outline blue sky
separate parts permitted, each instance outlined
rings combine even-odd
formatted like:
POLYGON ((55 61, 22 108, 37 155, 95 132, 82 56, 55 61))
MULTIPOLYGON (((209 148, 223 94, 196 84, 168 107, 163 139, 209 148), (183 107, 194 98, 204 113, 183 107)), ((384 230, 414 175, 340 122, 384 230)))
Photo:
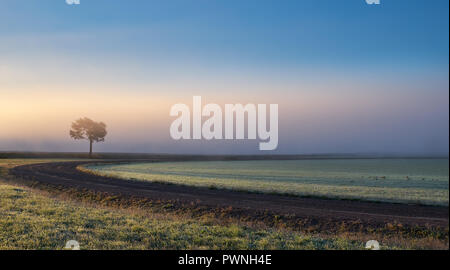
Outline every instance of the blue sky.
MULTIPOLYGON (((321 0, 267 1, 263 0, 227 1, 196 0, 152 1, 85 0, 79 5, 68 5, 63 1, 48 0, 14 1, 5 0, 0 11, 0 30, 3 35, 70 33, 78 34, 87 33, 107 34, 111 31, 119 32, 127 38, 108 44, 102 44, 115 39, 100 41, 96 44, 79 42, 58 49, 76 53, 80 50, 95 55, 98 51, 125 54, 141 59, 157 54, 162 58, 176 58, 180 61, 197 61, 205 65, 211 64, 256 66, 313 67, 383 69, 383 66, 442 71, 448 64, 448 1, 442 0, 427 1, 419 0, 384 0, 379 6, 366 4, 364 0, 321 0)), ((48 44, 52 50, 60 44, 48 44)))
MULTIPOLYGON (((312 152, 359 152, 374 151, 387 152, 428 151, 448 152, 448 100, 449 18, 449 2, 445 0, 381 0, 381 5, 367 5, 364 0, 297 0, 293 1, 239 0, 216 1, 212 0, 173 0, 157 1, 81 0, 81 5, 67 5, 64 0, 5 0, 0 2, 0 73, 0 93, 19 105, 24 102, 10 94, 23 92, 38 95, 40 89, 48 89, 49 95, 72 94, 79 89, 109 89, 119 95, 132 96, 150 92, 153 96, 172 94, 174 103, 178 102, 176 96, 181 95, 185 98, 200 93, 227 102, 220 95, 225 91, 241 93, 245 101, 252 102, 251 96, 261 92, 264 100, 274 100, 290 109, 293 105, 279 97, 283 95, 318 102, 320 93, 322 99, 338 100, 343 90, 351 99, 330 106, 354 106, 358 115, 356 100, 352 103, 351 96, 362 94, 379 98, 379 108, 389 100, 392 115, 384 115, 381 110, 372 107, 369 119, 377 119, 386 133, 384 137, 363 134, 353 137, 360 126, 348 113, 342 114, 342 125, 348 125, 349 130, 340 135, 334 128, 327 129, 332 123, 323 122, 324 127, 293 132, 290 127, 301 123, 295 123, 292 115, 285 115, 284 148, 279 151, 312 152), (299 142, 293 138, 306 133, 312 133, 299 142), (396 124, 385 124, 387 119, 396 119, 396 124)), ((34 140, 4 133, 0 135, 0 150, 21 149, 34 144, 34 140)), ((121 146, 119 150, 142 149, 142 145, 158 145, 157 149, 148 146, 145 151, 176 151, 170 142, 135 139, 137 147, 129 144, 121 146)), ((58 146, 50 147, 51 143, 44 144, 49 150, 58 150, 66 145, 65 139, 60 139, 58 146)), ((321 119, 314 110, 310 110, 310 121, 321 119)), ((116 150, 116 146, 105 144, 103 150, 116 150)), ((194 148, 180 146, 185 152, 196 152, 194 148)), ((41 140, 47 142, 55 139, 43 134, 41 140)), ((214 151, 233 149, 227 145, 214 151)))

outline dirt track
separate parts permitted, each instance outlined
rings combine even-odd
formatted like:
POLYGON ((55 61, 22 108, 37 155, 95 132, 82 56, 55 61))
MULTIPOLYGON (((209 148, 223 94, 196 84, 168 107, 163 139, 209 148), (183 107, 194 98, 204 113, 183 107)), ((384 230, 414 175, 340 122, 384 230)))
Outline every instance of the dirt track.
POLYGON ((130 181, 87 174, 76 169, 77 165, 90 163, 86 162, 68 162, 37 164, 20 166, 11 169, 10 173, 26 181, 31 181, 53 186, 60 186, 70 188, 86 189, 131 198, 143 198, 158 201, 176 201, 182 203, 192 203, 213 208, 218 207, 230 207, 253 214, 261 211, 284 215, 292 215, 298 218, 317 219, 315 220, 353 221, 358 220, 365 224, 380 225, 389 222, 397 222, 411 226, 420 226, 427 225, 448 228, 449 207, 422 206, 414 205, 364 202, 357 201, 294 197, 265 194, 256 194, 241 192, 154 183, 138 181, 130 181))

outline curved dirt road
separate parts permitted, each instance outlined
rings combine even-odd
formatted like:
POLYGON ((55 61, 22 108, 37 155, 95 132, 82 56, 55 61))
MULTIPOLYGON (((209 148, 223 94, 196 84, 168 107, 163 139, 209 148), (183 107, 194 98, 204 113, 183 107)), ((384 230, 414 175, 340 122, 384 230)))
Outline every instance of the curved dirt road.
POLYGON ((427 225, 448 228, 449 207, 408 205, 404 204, 377 203, 357 201, 294 197, 268 194, 257 194, 233 191, 164 184, 139 181, 131 181, 88 174, 75 169, 78 165, 90 163, 77 161, 78 162, 67 162, 36 164, 19 166, 10 170, 10 174, 27 181, 37 182, 53 186, 84 189, 118 195, 125 197, 142 198, 158 201, 175 201, 183 203, 200 205, 210 207, 230 207, 255 215, 255 213, 268 212, 284 215, 292 215, 300 219, 330 220, 351 222, 357 220, 367 224, 378 225, 395 222, 411 226, 420 226, 427 225))

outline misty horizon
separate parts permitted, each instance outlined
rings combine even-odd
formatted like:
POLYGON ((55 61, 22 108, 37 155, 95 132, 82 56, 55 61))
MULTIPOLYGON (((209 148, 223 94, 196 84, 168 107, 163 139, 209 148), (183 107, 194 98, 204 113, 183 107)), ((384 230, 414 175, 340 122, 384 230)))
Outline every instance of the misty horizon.
POLYGON ((179 103, 191 105, 193 96, 202 96, 205 103, 228 104, 279 104, 279 122, 278 149, 267 154, 331 153, 449 153, 449 54, 448 1, 386 1, 379 5, 367 5, 365 1, 288 1, 275 6, 271 0, 238 2, 234 1, 215 2, 199 0, 192 3, 176 0, 167 3, 162 1, 129 2, 85 1, 77 5, 68 5, 63 1, 9 1, 0 12, 0 151, 88 151, 88 142, 71 140, 69 134, 70 124, 82 116, 106 123, 108 133, 104 143, 94 143, 94 152, 192 153, 201 154, 258 154, 258 140, 232 141, 176 141, 171 139, 169 129, 173 118, 168 114, 172 105, 179 103))

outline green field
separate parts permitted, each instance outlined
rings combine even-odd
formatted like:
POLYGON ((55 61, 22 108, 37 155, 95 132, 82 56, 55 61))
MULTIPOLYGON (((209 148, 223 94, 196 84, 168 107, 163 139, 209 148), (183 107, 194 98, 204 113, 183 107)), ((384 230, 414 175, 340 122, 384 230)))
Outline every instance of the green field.
POLYGON ((448 159, 329 159, 331 160, 241 161, 178 162, 156 163, 139 163, 115 165, 88 165, 83 168, 94 173, 128 179, 148 181, 154 181, 214 188, 221 188, 245 191, 286 194, 304 196, 312 196, 347 199, 438 205, 449 205, 449 172, 448 159))
MULTIPOLYGON (((8 169, 18 165, 56 161, 63 160, 39 159, 0 159, 0 249, 63 249, 66 242, 73 239, 79 242, 82 249, 364 249, 364 236, 358 240, 347 239, 349 236, 329 236, 325 238, 317 235, 306 234, 299 232, 254 226, 232 222, 217 221, 213 218, 203 217, 194 219, 186 215, 179 215, 157 212, 150 209, 143 210, 137 209, 124 209, 82 204, 76 201, 65 199, 55 198, 50 194, 18 185, 10 184, 8 173, 8 169)), ((382 245, 385 249, 417 248, 415 244, 396 243, 382 245)))
MULTIPOLYGON (((347 231, 344 227, 333 232, 319 232, 313 227, 296 230, 281 221, 272 225, 206 213, 198 213, 196 209, 181 211, 164 210, 166 204, 150 203, 147 207, 133 206, 123 207, 119 204, 104 204, 112 198, 103 198, 56 188, 43 190, 15 183, 18 179, 8 173, 9 169, 15 166, 35 163, 63 161, 63 159, 0 159, 0 249, 64 249, 66 241, 73 240, 79 241, 81 249, 261 249, 339 249, 364 249, 366 240, 375 239, 379 240, 382 249, 448 249, 448 231, 421 228, 404 231, 401 224, 387 224, 384 228, 368 231, 347 231)), ((192 167, 193 163, 157 163, 153 165, 171 167, 188 166, 192 167)))

